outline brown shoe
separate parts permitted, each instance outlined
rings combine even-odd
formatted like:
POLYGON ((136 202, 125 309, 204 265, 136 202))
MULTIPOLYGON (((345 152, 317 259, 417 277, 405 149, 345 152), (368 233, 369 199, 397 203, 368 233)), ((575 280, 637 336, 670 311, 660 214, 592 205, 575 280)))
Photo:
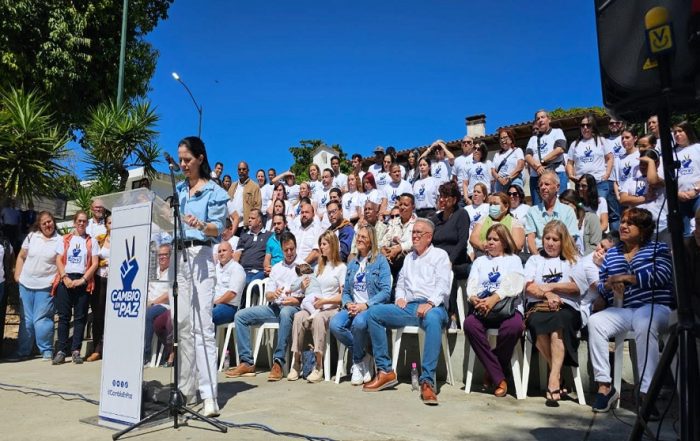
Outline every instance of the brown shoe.
POLYGON ((90 356, 87 357, 86 361, 88 362, 92 362, 96 361, 101 360, 101 354, 97 352, 93 352, 90 356))
POLYGON ((250 377, 255 376, 256 370, 255 372, 255 367, 243 362, 234 368, 232 368, 225 372, 225 376, 229 378, 246 377, 250 377))
POLYGON ((438 405, 438 400, 434 390, 431 384, 426 381, 421 384, 421 399, 425 405, 438 405))
POLYGON ((494 394, 497 397, 502 397, 506 396, 507 392, 507 383, 505 379, 499 383, 497 388, 495 389, 494 394))
POLYGON ((268 376, 267 381, 272 382, 280 381, 283 377, 283 370, 281 365, 277 362, 273 362, 273 365, 271 370, 268 376))
POLYGON ((368 383, 363 386, 363 391, 368 392, 373 392, 380 391, 385 389, 390 388, 398 384, 396 373, 393 371, 386 372, 378 371, 374 379, 369 383, 368 383))

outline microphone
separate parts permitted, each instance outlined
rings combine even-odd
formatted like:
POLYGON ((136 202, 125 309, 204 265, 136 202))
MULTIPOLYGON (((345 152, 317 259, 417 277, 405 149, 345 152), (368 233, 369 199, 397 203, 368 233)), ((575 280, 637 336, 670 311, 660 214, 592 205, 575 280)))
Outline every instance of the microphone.
POLYGON ((164 151, 164 156, 171 169, 175 171, 180 171, 180 168, 176 161, 175 161, 169 153, 165 152, 164 151))

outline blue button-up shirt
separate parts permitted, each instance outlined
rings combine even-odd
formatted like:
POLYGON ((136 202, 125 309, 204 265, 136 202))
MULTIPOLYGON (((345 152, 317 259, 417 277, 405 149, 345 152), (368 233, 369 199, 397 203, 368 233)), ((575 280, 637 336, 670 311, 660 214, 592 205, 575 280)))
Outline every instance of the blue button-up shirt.
POLYGON ((543 203, 530 207, 526 216, 525 223, 525 234, 535 233, 536 246, 539 250, 542 246, 543 231, 546 224, 553 220, 559 220, 565 225, 570 235, 575 238, 579 236, 578 223, 576 215, 572 208, 563 204, 557 199, 551 215, 546 210, 543 203))
MULTIPOLYGON (((204 187, 194 195, 190 197, 189 192, 189 181, 185 180, 177 184, 176 189, 178 194, 180 206, 180 213, 183 218, 188 215, 192 215, 202 221, 215 224, 220 234, 224 228, 227 211, 228 194, 211 180, 208 180, 204 187)), ((185 240, 209 240, 218 243, 220 236, 214 237, 207 237, 203 232, 189 226, 183 222, 184 236, 185 240)))

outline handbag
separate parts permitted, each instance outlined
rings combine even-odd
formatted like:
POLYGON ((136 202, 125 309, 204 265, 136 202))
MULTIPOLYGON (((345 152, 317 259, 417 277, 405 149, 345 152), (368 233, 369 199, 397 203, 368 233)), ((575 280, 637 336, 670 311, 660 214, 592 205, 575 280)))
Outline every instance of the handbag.
POLYGON ((312 372, 315 367, 316 358, 313 346, 310 345, 310 349, 302 352, 302 371, 299 375, 305 380, 312 372))
POLYGON ((515 314, 516 308, 516 301, 519 296, 515 296, 511 297, 507 297, 498 301, 485 317, 475 311, 475 314, 479 315, 481 319, 487 327, 491 328, 500 326, 503 321, 510 318, 515 314))
POLYGON ((526 313, 525 319, 526 323, 533 312, 555 312, 559 310, 561 306, 557 305, 556 309, 551 309, 548 302, 541 301, 536 303, 529 307, 526 313))

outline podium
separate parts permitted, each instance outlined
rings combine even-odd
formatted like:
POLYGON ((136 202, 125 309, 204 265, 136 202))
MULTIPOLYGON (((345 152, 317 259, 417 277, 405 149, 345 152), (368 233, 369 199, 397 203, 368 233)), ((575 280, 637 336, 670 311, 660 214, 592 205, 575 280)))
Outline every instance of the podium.
POLYGON ((149 283, 158 278, 157 250, 159 245, 172 242, 173 227, 172 212, 168 204, 145 187, 134 190, 100 196, 106 208, 112 211, 112 221, 110 259, 110 269, 108 277, 105 312, 105 325, 100 393, 99 424, 120 429, 138 423, 142 418, 142 396, 144 335, 149 283))

